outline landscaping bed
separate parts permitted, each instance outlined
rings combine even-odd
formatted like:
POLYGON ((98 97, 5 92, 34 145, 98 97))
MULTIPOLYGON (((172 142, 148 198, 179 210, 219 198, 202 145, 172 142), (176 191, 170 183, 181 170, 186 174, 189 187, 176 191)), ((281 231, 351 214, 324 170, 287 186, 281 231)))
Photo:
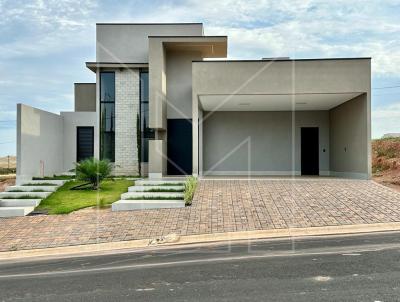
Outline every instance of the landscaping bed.
POLYGON ((104 180, 101 184, 101 188, 98 190, 94 190, 90 188, 79 190, 72 190, 70 189, 84 183, 79 181, 69 181, 48 197, 42 200, 41 204, 34 210, 38 211, 46 211, 50 214, 66 214, 81 209, 94 206, 106 207, 110 205, 114 202, 120 199, 120 195, 128 191, 128 187, 134 185, 134 181, 123 179, 119 179, 117 180, 104 180))

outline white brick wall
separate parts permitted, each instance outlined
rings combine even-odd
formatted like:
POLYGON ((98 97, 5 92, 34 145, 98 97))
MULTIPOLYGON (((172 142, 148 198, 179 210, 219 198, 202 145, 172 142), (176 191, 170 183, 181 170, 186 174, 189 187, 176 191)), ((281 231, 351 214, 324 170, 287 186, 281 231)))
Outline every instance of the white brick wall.
POLYGON ((139 70, 134 70, 124 69, 115 71, 115 116, 115 162, 114 175, 139 175, 138 161, 137 132, 137 120, 139 116, 140 89, 139 74, 139 70))

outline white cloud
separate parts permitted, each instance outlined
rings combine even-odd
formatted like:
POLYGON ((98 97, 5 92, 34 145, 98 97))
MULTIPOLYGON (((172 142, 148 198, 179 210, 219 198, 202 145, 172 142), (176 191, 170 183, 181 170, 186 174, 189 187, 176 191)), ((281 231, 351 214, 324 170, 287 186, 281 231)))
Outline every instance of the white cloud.
POLYGON ((198 21, 205 22, 205 33, 211 35, 216 34, 229 36, 230 54, 231 58, 259 58, 265 56, 329 57, 342 57, 371 56, 373 72, 377 75, 400 74, 400 25, 398 18, 400 7, 398 1, 390 0, 382 1, 342 0, 334 1, 312 0, 283 0, 279 1, 269 0, 259 0, 243 1, 223 0, 219 1, 207 0, 200 1, 190 0, 179 6, 168 4, 161 5, 159 10, 154 10, 139 16, 141 21, 152 21, 156 20, 173 22, 192 21, 198 21))
POLYGON ((90 34, 94 36, 94 23, 91 14, 96 5, 93 0, 83 0, 78 2, 71 0, 50 1, 35 0, 31 1, 0 1, 0 10, 2 13, 2 18, 0 18, 0 33, 3 37, 0 47, 0 58, 4 60, 13 58, 42 56, 81 46, 86 44, 93 43, 94 39, 88 39, 90 34))
POLYGON ((377 138, 381 137, 384 133, 396 133, 400 132, 400 101, 391 105, 384 107, 378 108, 372 111, 371 116, 372 114, 372 137, 377 138))

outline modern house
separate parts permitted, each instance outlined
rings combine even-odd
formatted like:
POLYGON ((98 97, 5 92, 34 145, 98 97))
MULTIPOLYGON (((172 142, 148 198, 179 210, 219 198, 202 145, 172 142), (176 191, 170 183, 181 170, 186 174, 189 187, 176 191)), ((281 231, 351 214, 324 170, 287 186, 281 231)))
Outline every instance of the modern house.
POLYGON ((96 83, 75 83, 75 112, 62 112, 58 115, 19 104, 17 122, 17 174, 20 179, 35 176, 57 174, 72 169, 75 162, 87 157, 106 158, 113 162, 115 175, 147 175, 153 179, 168 175, 329 175, 342 177, 369 178, 371 174, 370 121, 371 85, 371 58, 294 59, 284 58, 265 58, 254 60, 227 60, 228 36, 205 36, 202 23, 168 24, 96 24, 96 61, 86 63, 86 67, 96 74, 96 83))

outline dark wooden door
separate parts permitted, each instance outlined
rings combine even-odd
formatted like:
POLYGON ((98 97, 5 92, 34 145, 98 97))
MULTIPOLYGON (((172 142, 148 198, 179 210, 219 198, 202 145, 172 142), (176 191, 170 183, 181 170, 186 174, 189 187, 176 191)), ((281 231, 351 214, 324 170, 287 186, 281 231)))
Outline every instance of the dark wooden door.
POLYGON ((318 127, 302 127, 301 130, 301 175, 319 175, 319 131, 318 127))
POLYGON ((77 162, 81 162, 80 161, 94 156, 94 127, 77 127, 77 162))

